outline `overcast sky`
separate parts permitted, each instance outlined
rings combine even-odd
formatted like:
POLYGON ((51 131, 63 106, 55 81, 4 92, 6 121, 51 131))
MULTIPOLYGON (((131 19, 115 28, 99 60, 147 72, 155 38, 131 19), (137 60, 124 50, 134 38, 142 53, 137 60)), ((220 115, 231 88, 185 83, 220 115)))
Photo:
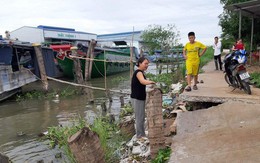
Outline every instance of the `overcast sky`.
POLYGON ((221 28, 218 24, 219 21, 218 16, 223 12, 223 6, 221 5, 219 0, 0 0, 1 5, 0 14, 0 35, 4 35, 5 30, 12 31, 23 26, 29 26, 36 27, 39 25, 73 28, 78 31, 100 34, 107 34, 133 31, 133 26, 135 31, 144 30, 150 25, 154 24, 164 26, 168 24, 174 24, 180 33, 180 43, 184 44, 188 41, 187 36, 188 32, 193 31, 197 34, 195 39, 210 46, 213 42, 213 37, 221 35, 221 28))

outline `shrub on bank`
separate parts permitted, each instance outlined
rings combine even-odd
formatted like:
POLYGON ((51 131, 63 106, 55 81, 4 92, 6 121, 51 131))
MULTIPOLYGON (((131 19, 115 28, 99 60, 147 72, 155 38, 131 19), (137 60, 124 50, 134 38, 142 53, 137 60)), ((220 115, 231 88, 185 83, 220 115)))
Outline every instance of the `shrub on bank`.
POLYGON ((201 56, 200 61, 200 71, 201 69, 201 68, 207 64, 208 62, 212 61, 214 57, 213 58, 214 52, 214 51, 211 45, 210 47, 208 47, 205 53, 203 53, 205 54, 201 56))
POLYGON ((160 149, 155 159, 152 160, 152 163, 164 163, 168 161, 170 157, 171 153, 172 152, 170 147, 166 147, 165 149, 160 149))
POLYGON ((250 75, 252 79, 251 82, 254 83, 255 83, 256 87, 260 88, 260 73, 258 72, 253 72, 255 73, 251 73, 250 75))
POLYGON ((50 99, 56 97, 58 95, 60 97, 69 97, 74 95, 78 95, 82 93, 81 90, 78 89, 74 87, 67 87, 61 90, 52 90, 47 92, 36 90, 31 91, 27 92, 20 93, 16 95, 15 100, 19 102, 22 101, 36 99, 50 99))

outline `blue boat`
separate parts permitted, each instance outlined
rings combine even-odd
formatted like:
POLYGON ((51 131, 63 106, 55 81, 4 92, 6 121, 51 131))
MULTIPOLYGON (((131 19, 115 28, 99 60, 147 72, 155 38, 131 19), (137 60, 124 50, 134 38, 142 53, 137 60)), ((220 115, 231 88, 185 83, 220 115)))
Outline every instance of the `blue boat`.
MULTIPOLYGON (((38 63, 36 59, 36 56, 34 48, 31 43, 17 41, 5 40, 1 39, 0 42, 0 101, 8 98, 21 90, 21 87, 25 85, 33 82, 37 80, 40 76, 38 63)), ((49 65, 45 65, 47 75, 54 77, 55 75, 55 68, 53 52, 51 49, 45 48, 41 48, 43 56, 45 61, 44 63, 49 65)))
POLYGON ((169 54, 162 54, 162 50, 155 50, 154 54, 149 56, 150 60, 150 61, 155 62, 169 62, 180 61, 184 60, 184 58, 182 54, 182 49, 178 48, 180 49, 175 49, 169 50, 172 52, 169 54))

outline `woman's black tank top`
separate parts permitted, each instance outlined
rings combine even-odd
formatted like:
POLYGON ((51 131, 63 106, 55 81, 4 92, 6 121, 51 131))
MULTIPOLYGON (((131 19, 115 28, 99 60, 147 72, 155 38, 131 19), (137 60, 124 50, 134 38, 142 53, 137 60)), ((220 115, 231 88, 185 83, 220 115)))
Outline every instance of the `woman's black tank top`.
POLYGON ((131 98, 137 99, 140 100, 145 100, 146 98, 146 85, 141 84, 136 75, 137 75, 138 72, 141 72, 143 75, 146 80, 146 78, 143 72, 144 71, 138 70, 136 70, 133 75, 131 85, 131 98))

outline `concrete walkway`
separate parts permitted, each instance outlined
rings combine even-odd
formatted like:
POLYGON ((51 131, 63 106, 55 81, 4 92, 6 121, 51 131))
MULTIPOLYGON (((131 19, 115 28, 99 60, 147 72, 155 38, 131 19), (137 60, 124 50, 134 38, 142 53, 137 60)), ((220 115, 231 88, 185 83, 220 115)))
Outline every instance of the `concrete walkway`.
POLYGON ((252 95, 250 95, 246 94, 243 90, 237 89, 233 91, 233 88, 228 86, 224 78, 224 74, 223 71, 217 71, 216 72, 215 67, 213 62, 210 62, 209 64, 203 67, 204 73, 200 74, 199 75, 199 81, 203 79, 204 83, 200 83, 196 86, 198 86, 198 90, 193 90, 190 92, 183 92, 179 97, 179 99, 184 101, 203 102, 210 102, 221 103, 226 102, 230 100, 243 101, 249 101, 260 102, 260 89, 256 88, 255 88, 251 86, 252 95))
POLYGON ((190 92, 185 92, 179 96, 183 99, 181 100, 203 102, 217 102, 224 103, 217 106, 206 109, 189 112, 183 112, 179 114, 176 119, 177 125, 177 134, 173 137, 172 144, 172 153, 169 162, 172 163, 217 163, 228 162, 255 163, 260 162, 260 90, 252 87, 252 95, 248 95, 241 90, 232 91, 225 82, 223 72, 214 70, 213 62, 212 62, 204 68, 205 73, 200 75, 198 78, 204 80, 204 83, 198 85, 199 90, 193 90, 190 92))

